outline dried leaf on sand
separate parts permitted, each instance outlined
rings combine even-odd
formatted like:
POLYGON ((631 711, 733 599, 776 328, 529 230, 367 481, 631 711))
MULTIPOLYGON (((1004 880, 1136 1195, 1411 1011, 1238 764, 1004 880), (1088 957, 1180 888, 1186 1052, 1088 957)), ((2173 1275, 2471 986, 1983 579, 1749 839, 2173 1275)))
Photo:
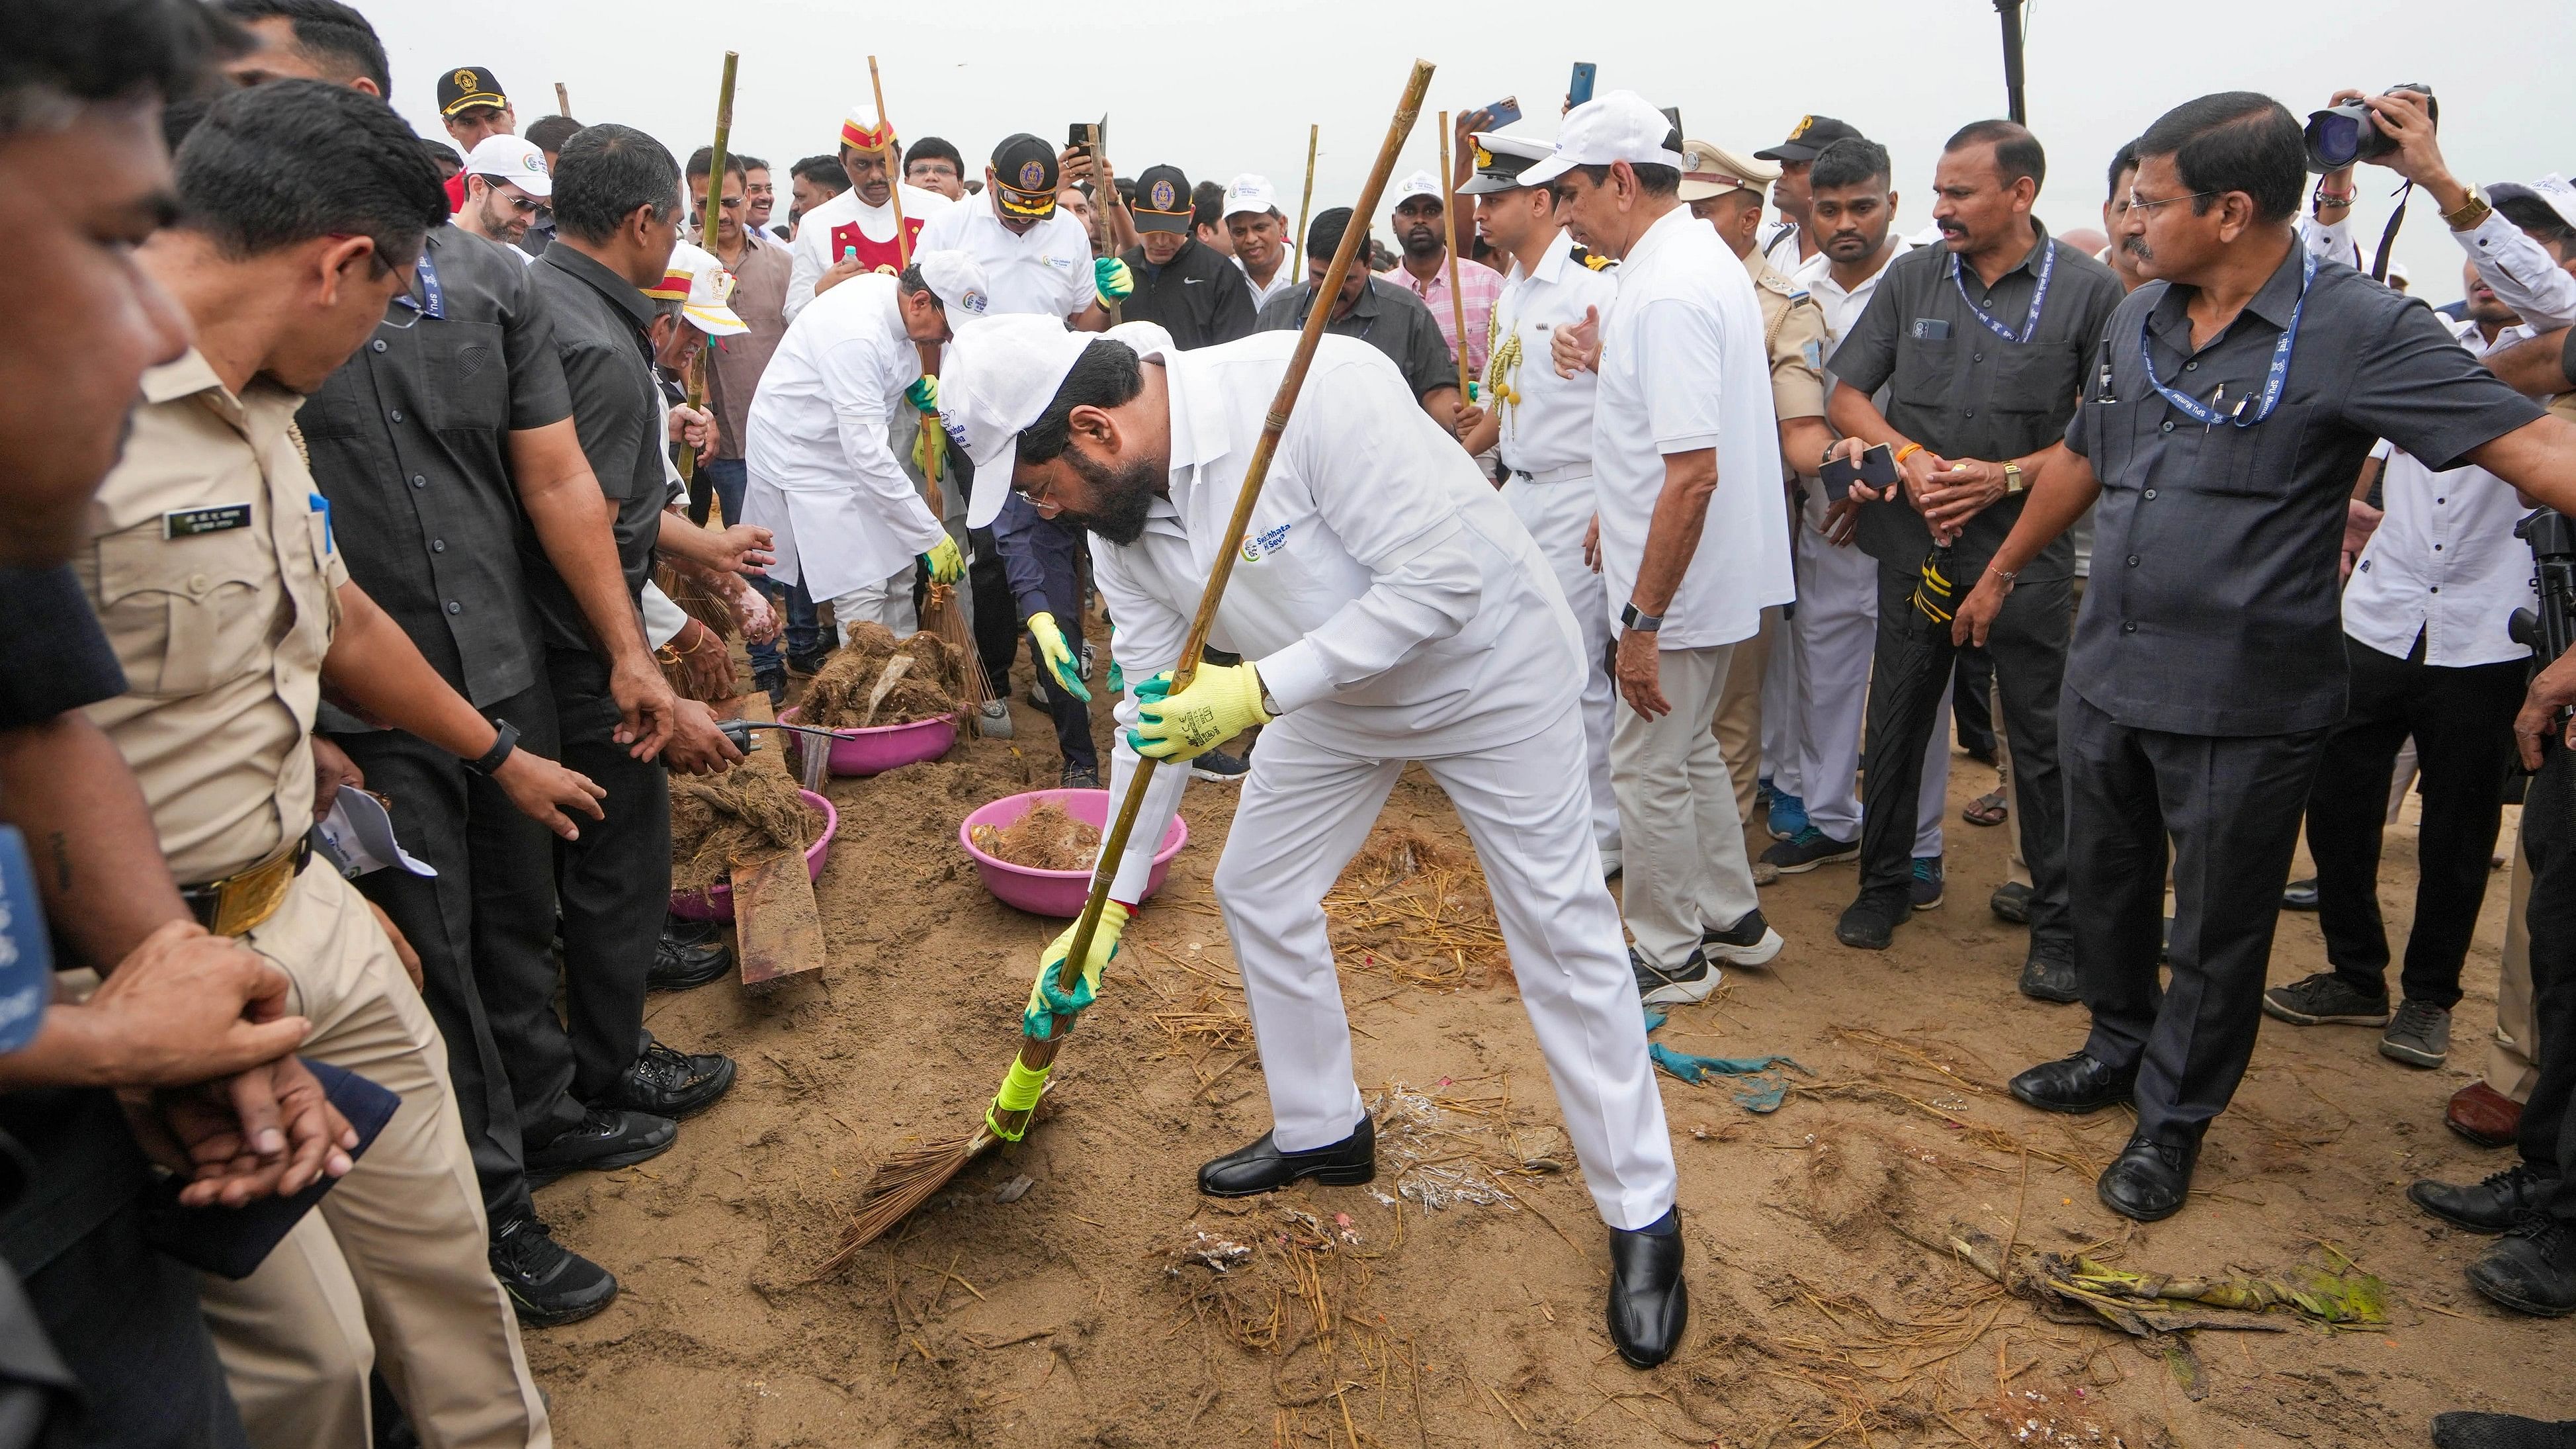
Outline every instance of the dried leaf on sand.
POLYGON ((1072 817, 1060 802, 1046 799, 1009 827, 975 826, 971 835, 977 847, 1001 860, 1032 869, 1055 870, 1084 870, 1094 861, 1102 834, 1098 827, 1072 817))
POLYGON ((830 728, 868 727, 907 723, 962 711, 965 692, 964 653, 931 632, 918 632, 900 641, 881 625, 865 621, 849 625, 846 643, 832 652, 810 683, 800 706, 802 720, 830 728), (900 654, 911 661, 879 699, 877 695, 890 662, 900 654))
POLYGON ((726 882, 734 869, 790 852, 802 852, 820 836, 825 821, 785 776, 771 770, 738 768, 709 780, 675 779, 671 786, 673 889, 686 891, 726 882))

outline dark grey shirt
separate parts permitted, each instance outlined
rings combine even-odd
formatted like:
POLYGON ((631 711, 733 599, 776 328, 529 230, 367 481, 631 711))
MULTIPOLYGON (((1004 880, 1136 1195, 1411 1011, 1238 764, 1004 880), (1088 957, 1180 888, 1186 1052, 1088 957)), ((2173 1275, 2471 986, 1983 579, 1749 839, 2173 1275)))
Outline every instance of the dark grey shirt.
MULTIPOLYGON (((646 331, 653 317, 653 304, 638 288, 570 245, 554 245, 529 268, 535 286, 554 320, 556 346, 580 443, 604 493, 614 504, 613 530, 629 594, 638 597, 647 578, 667 492, 662 398, 653 370, 646 331)), ((521 551, 545 644, 553 648, 589 649, 592 643, 576 601, 537 548, 532 532, 523 531, 521 551)))
POLYGON ((2143 286, 2120 306, 2088 372, 2084 404, 2065 434, 2069 448, 2090 458, 2102 485, 2091 576, 2074 635, 2066 683, 2127 727, 2216 737, 2279 734, 2331 726, 2345 714, 2347 670, 2339 616, 2339 554, 2347 504, 2359 466, 2376 439, 2386 437, 2438 471, 2541 414, 2462 349, 2430 311, 2338 262, 2321 262, 2301 313, 2285 387, 2268 419, 2246 427, 2196 422, 2149 384, 2141 351, 2142 331, 2164 385, 2206 404, 2223 385, 2221 412, 2250 397, 2244 417, 2255 417, 2276 345, 2300 300, 2302 250, 2293 242, 2275 274, 2221 334, 2195 351, 2185 310, 2193 291, 2159 282, 2143 286))
MULTIPOLYGON (((1454 358, 1426 304, 1408 290, 1390 286, 1372 276, 1347 315, 1327 322, 1326 333, 1365 339, 1396 363, 1418 398, 1444 387, 1455 390, 1457 382, 1454 358)), ((1282 292, 1261 307, 1256 330, 1297 330, 1305 324, 1315 285, 1308 281, 1282 292)))
MULTIPOLYGON (((509 432, 551 425, 570 415, 570 405, 551 323, 516 252, 448 226, 430 235, 425 264, 439 286, 434 317, 424 281, 392 305, 374 337, 307 399, 298 415, 316 483, 332 507, 335 538, 354 580, 396 620, 448 682, 480 707, 530 689, 538 677, 517 543, 521 517, 505 451, 509 432)), ((325 728, 353 732, 370 726, 325 704, 325 728)))
MULTIPOLYGON (((1941 246, 1917 247, 1894 261, 1828 365, 1836 378, 1866 394, 1888 388, 1884 412, 1890 426, 1937 455, 1997 462, 2026 456, 2058 441, 2075 409, 2081 377, 2108 320, 2125 295, 2114 273, 2088 256, 2053 242, 2041 228, 2039 245, 1988 288, 1968 265, 1952 277, 1953 254, 1941 246), (1978 318, 1968 301, 2019 336, 2038 283, 2045 248, 2054 250, 2046 296, 2028 343, 2000 336, 1978 318)), ((1862 545, 1877 558, 1911 567, 1931 548, 1930 534, 1917 512, 1901 502, 1864 509, 1862 545)), ((2027 496, 2003 497, 1968 521, 1955 545, 1963 575, 1972 579, 2017 523, 2027 496)), ((2071 575, 2072 541, 2061 536, 2023 571, 2034 581, 2071 575)))

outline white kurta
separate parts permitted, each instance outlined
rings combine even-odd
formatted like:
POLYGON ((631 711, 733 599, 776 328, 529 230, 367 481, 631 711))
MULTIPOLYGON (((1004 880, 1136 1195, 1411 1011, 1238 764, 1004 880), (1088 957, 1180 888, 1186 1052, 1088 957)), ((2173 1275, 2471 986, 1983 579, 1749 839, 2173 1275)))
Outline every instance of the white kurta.
POLYGON ((917 349, 903 330, 893 276, 853 277, 824 293, 795 318, 765 370, 747 417, 745 522, 772 530, 776 560, 769 573, 784 583, 801 583, 818 602, 886 581, 947 536, 890 446, 890 421, 909 406, 903 390, 921 375, 917 349))
MULTIPOLYGON (((1612 1227, 1643 1227, 1672 1203, 1673 1163, 1614 906, 1598 871, 1585 778, 1563 764, 1579 750, 1580 635, 1546 559, 1452 437, 1422 413, 1398 369, 1365 341, 1325 336, 1274 459, 1214 627, 1214 642, 1253 660, 1282 715, 1264 734, 1214 883, 1243 975, 1282 1150, 1309 1150, 1347 1137, 1363 1111, 1320 897, 1360 845, 1405 761, 1422 760, 1460 811, 1492 886, 1501 924, 1590 1189, 1612 1227)), ((1297 334, 1278 331, 1189 352, 1161 351, 1171 398, 1169 501, 1157 500, 1142 537, 1127 546, 1092 538, 1097 583, 1118 626, 1116 652, 1131 680, 1173 667, 1297 334)), ((1160 771, 1112 893, 1133 901, 1188 772, 1160 771)), ((1119 793, 1136 764, 1121 731, 1111 785, 1119 793)), ((1122 727, 1136 719, 1132 694, 1118 706, 1122 727)))
MULTIPOLYGON (((795 241, 791 245, 792 262, 790 282, 783 307, 784 315, 791 321, 816 297, 816 282, 837 260, 832 254, 832 239, 835 229, 856 225, 860 237, 880 248, 880 266, 890 271, 895 234, 893 197, 885 206, 867 206, 853 187, 800 217, 795 241)), ((904 184, 899 196, 906 227, 915 231, 957 204, 945 195, 904 184)))

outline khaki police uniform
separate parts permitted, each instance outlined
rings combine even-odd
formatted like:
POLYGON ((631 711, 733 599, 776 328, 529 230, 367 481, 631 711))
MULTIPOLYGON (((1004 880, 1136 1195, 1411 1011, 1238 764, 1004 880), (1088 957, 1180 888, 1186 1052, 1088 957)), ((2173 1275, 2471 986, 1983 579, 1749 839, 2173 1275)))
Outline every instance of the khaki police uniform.
POLYGON ((236 397, 197 352, 146 373, 126 452, 93 506, 93 540, 76 565, 129 679, 129 692, 88 712, 119 746, 144 791, 170 865, 183 887, 225 881, 219 891, 190 891, 208 922, 275 962, 294 984, 288 1009, 313 1021, 303 1054, 352 1070, 399 1094, 403 1104, 357 1165, 248 1280, 203 1280, 204 1310, 254 1444, 339 1449, 368 1442, 368 1369, 380 1366, 427 1446, 550 1446, 550 1420, 526 1367, 512 1307, 489 1269, 481 1196, 449 1087, 446 1052, 427 1011, 361 896, 326 863, 303 858, 315 787, 309 738, 346 572, 289 424, 304 399, 261 380, 236 397))

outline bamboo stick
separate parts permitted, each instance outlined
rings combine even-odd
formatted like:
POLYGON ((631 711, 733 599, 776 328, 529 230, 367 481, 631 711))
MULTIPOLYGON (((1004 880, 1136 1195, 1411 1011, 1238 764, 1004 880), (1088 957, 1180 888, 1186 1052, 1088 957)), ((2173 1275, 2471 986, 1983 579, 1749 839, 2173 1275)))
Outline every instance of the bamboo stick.
POLYGON ((1459 407, 1468 406, 1472 400, 1467 346, 1468 342, 1463 297, 1459 287, 1460 230, 1457 217, 1451 154, 1449 114, 1444 111, 1439 114, 1440 178, 1443 192, 1446 265, 1457 343, 1455 359, 1458 377, 1459 407))
MULTIPOLYGON (((725 52, 707 194, 700 215, 701 244, 710 255, 717 254, 716 228, 721 202, 738 65, 738 52, 725 52)), ((683 445, 678 467, 689 493, 689 515, 693 523, 705 524, 713 501, 712 486, 696 475, 697 449, 683 445)), ((686 401, 690 408, 702 408, 706 395, 706 374, 712 366, 711 343, 703 347, 688 379, 686 401)), ((559 101, 562 97, 562 86, 558 83, 559 101)), ((740 520, 726 519, 728 525, 740 520)))

